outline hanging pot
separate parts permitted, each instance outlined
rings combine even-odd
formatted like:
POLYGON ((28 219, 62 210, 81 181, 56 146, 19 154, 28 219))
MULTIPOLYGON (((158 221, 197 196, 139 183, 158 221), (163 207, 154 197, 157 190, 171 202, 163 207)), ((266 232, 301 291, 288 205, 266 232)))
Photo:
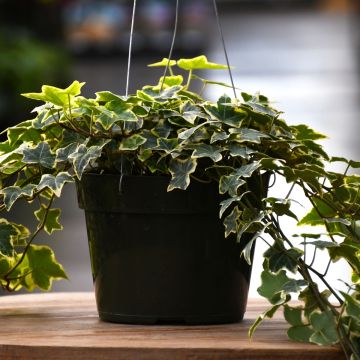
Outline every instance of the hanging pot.
POLYGON ((100 318, 106 321, 140 324, 169 323, 208 324, 239 322, 243 317, 246 306, 251 268, 239 255, 240 249, 234 238, 224 239, 224 227, 219 217, 219 206, 220 198, 217 184, 201 184, 193 181, 186 191, 177 190, 167 193, 169 178, 153 176, 124 176, 122 182, 122 191, 119 192, 119 175, 84 174, 82 180, 77 184, 79 204, 85 213, 97 305, 100 318))

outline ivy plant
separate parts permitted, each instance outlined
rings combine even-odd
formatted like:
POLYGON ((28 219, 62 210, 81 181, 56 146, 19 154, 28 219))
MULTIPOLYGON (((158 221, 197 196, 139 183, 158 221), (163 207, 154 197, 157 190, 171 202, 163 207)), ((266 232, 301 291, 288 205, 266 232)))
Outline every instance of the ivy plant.
POLYGON ((169 176, 168 191, 185 190, 191 181, 216 182, 224 199, 219 205, 219 216, 225 224, 225 237, 236 236, 238 242, 244 242, 244 233, 253 233, 252 239, 245 244, 241 253, 249 263, 251 250, 256 238, 264 241, 267 246, 264 256, 261 287, 257 291, 270 302, 269 309, 258 317, 249 332, 250 337, 262 321, 281 309, 289 325, 288 335, 291 339, 323 345, 339 344, 348 359, 360 359, 360 177, 357 173, 360 162, 329 156, 317 141, 325 137, 306 125, 288 125, 264 95, 241 93, 241 99, 233 99, 223 94, 216 103, 204 99, 202 93, 205 87, 214 84, 228 90, 229 85, 204 79, 194 73, 200 69, 226 69, 226 66, 209 62, 204 55, 193 59, 163 60, 150 66, 169 66, 170 76, 162 77, 155 86, 146 86, 129 96, 121 96, 108 91, 97 92, 95 98, 86 98, 80 95, 83 83, 76 81, 64 89, 44 85, 39 93, 23 94, 28 98, 38 100, 44 103, 33 110, 33 119, 24 121, 6 130, 8 140, 0 144, 1 189, 0 211, 10 212, 17 201, 39 204, 34 213, 37 225, 33 230, 4 218, 0 219, 0 283, 3 289, 10 291, 39 288, 49 290, 54 279, 66 279, 66 274, 49 246, 35 245, 35 239, 44 232, 49 234, 62 229, 60 222, 60 209, 53 207, 54 200, 61 196, 65 184, 81 180, 85 172, 169 176), (264 196, 260 202, 252 202, 247 180, 254 178, 263 179, 262 173, 276 182, 284 178, 286 185, 277 196, 264 196), (340 289, 326 279, 332 263, 341 259, 347 263, 352 272, 351 279, 340 289), (288 234, 282 223, 282 219, 292 219, 300 225, 311 225, 314 232, 288 234), (300 191, 310 204, 309 212, 299 219, 298 200, 293 198, 294 190, 300 191), (314 261, 319 250, 328 253, 328 262, 321 271, 316 267, 314 261), (328 164, 339 161, 343 166, 343 172, 328 171, 328 164), (196 93, 190 90, 193 80, 203 83, 202 91, 196 93), (186 80, 174 71, 177 67, 188 73, 186 80), (300 300, 294 306, 292 299, 300 300))

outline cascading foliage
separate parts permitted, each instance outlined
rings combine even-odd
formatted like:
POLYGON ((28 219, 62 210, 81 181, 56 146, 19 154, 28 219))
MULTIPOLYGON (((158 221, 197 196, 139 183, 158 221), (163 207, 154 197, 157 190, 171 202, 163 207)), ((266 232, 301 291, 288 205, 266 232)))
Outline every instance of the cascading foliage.
POLYGON ((142 175, 171 175, 168 190, 186 189, 191 181, 209 182, 214 181, 219 184, 219 192, 226 197, 220 204, 220 215, 225 225, 225 237, 236 236, 239 242, 245 241, 242 234, 254 233, 252 240, 243 245, 242 255, 249 263, 251 249, 256 238, 262 239, 269 247, 264 254, 262 284, 257 291, 272 304, 268 311, 260 315, 249 331, 251 336, 263 319, 270 318, 281 308, 289 325, 288 336, 294 340, 315 343, 321 345, 340 344, 347 358, 360 359, 360 177, 356 172, 360 163, 342 158, 328 156, 317 141, 325 137, 304 124, 288 126, 264 95, 241 93, 241 101, 224 95, 215 103, 208 101, 199 93, 190 91, 191 81, 197 80, 205 86, 214 84, 227 89, 228 85, 203 79, 192 73, 200 69, 227 69, 226 66, 208 62, 204 55, 192 59, 164 60, 151 66, 169 66, 170 75, 160 79, 157 85, 144 87, 128 97, 120 96, 108 91, 97 92, 95 98, 85 98, 79 94, 84 83, 73 82, 66 90, 43 85, 41 93, 30 93, 23 96, 45 103, 33 110, 34 118, 7 129, 8 140, 0 144, 0 158, 1 184, 0 209, 9 213, 17 201, 36 202, 38 209, 33 213, 39 224, 32 230, 4 218, 0 219, 0 283, 3 289, 13 291, 22 287, 31 290, 37 287, 48 290, 53 279, 65 279, 66 275, 50 247, 35 245, 35 239, 44 231, 49 234, 62 229, 59 222, 60 209, 53 207, 54 198, 60 197, 65 184, 80 180, 84 172, 133 174, 142 175), (266 173, 277 182, 282 177, 289 186, 274 197, 265 197, 256 206, 248 190, 247 179, 266 173), (325 279, 331 265, 340 259, 345 260, 351 270, 351 278, 342 291, 325 279), (314 225, 314 232, 294 235, 288 234, 279 221, 290 217, 301 225, 314 225), (310 204, 310 211, 300 220, 296 213, 297 203, 292 197, 294 189, 300 189, 310 204), (314 261, 317 251, 326 251, 329 261, 324 271, 316 268, 314 261), (325 167, 329 162, 342 162, 344 172, 329 171, 325 167), (188 71, 188 78, 173 73, 176 67, 188 71), (290 299, 301 300, 294 305, 290 299))

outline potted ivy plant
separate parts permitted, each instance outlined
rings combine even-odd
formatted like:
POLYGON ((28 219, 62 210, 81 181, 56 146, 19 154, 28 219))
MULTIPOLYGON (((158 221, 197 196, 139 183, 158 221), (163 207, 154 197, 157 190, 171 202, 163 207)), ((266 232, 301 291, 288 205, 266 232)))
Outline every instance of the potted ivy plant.
POLYGON ((97 92, 95 98, 86 98, 79 95, 83 84, 75 81, 66 90, 44 85, 40 93, 27 93, 26 97, 45 102, 34 109, 34 118, 7 129, 8 140, 0 144, 1 188, 1 210, 10 211, 15 202, 22 199, 30 203, 37 199, 40 207, 34 213, 39 223, 34 231, 5 219, 0 222, 0 282, 3 289, 13 291, 22 287, 31 290, 37 287, 48 290, 53 279, 66 279, 65 271, 57 261, 50 247, 35 245, 35 238, 43 230, 50 234, 62 228, 59 222, 60 210, 52 206, 66 183, 76 182, 80 207, 85 209, 93 274, 100 317, 105 320, 126 322, 185 321, 192 323, 215 323, 241 320, 244 312, 255 240, 264 241, 268 247, 264 255, 262 283, 257 291, 271 303, 269 310, 260 315, 249 331, 251 336, 263 319, 270 318, 280 307, 290 325, 288 334, 291 339, 319 344, 340 344, 348 357, 360 359, 360 201, 359 190, 360 176, 355 174, 360 163, 338 157, 329 157, 317 141, 325 137, 304 124, 293 126, 287 124, 264 95, 241 93, 241 100, 224 95, 215 103, 204 99, 201 93, 191 91, 192 81, 226 87, 230 86, 198 77, 195 72, 202 69, 226 69, 226 66, 209 62, 204 55, 192 59, 164 60, 151 66, 170 66, 170 75, 162 77, 155 86, 147 86, 126 97, 106 91, 97 92), (344 259, 352 270, 352 282, 346 284, 348 291, 339 291, 325 279, 331 263, 344 259), (282 218, 292 218, 302 225, 321 225, 318 232, 288 235, 281 222, 282 218), (300 189, 311 205, 309 213, 300 220, 296 214, 296 199, 291 198, 295 188, 300 189), (329 263, 323 273, 313 265, 316 249, 328 251, 329 263), (289 187, 279 196, 268 196, 268 186, 283 177, 289 187), (326 169, 329 162, 342 162, 345 170, 339 173, 326 169), (175 73, 175 67, 188 72, 187 80, 175 73), (296 295, 302 303, 295 306, 289 301, 296 295), (170 302, 180 298, 176 306, 170 302))

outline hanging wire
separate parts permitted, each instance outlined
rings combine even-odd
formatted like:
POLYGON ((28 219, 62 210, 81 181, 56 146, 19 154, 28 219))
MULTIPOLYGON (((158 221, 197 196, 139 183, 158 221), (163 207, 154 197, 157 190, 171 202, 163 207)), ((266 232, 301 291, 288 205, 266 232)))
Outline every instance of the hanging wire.
MULTIPOLYGON (((128 58, 127 70, 126 81, 125 96, 127 97, 129 92, 129 88, 130 70, 131 65, 132 45, 133 39, 134 25, 136 6, 136 0, 133 1, 133 6, 131 22, 130 37, 129 41, 128 58)), ((122 187, 124 172, 124 163, 125 159, 123 155, 122 154, 120 161, 120 170, 119 189, 119 193, 122 194, 122 187)))
POLYGON ((221 38, 223 49, 225 56, 231 82, 235 99, 237 99, 236 91, 232 74, 229 60, 228 56, 225 42, 224 38, 221 24, 216 1, 217 0, 213 0, 213 2, 214 10, 217 22, 218 28, 219 33, 221 38))
POLYGON ((129 41, 128 58, 127 72, 126 83, 125 96, 128 96, 129 87, 130 69, 131 64, 132 46, 133 38, 134 24, 136 5, 136 0, 134 0, 133 3, 133 7, 131 23, 130 37, 129 41))
POLYGON ((165 77, 169 68, 175 42, 177 31, 178 23, 179 5, 179 0, 176 0, 176 4, 175 21, 173 35, 172 41, 168 57, 168 60, 165 68, 161 85, 160 89, 160 93, 162 91, 165 80, 165 77))

